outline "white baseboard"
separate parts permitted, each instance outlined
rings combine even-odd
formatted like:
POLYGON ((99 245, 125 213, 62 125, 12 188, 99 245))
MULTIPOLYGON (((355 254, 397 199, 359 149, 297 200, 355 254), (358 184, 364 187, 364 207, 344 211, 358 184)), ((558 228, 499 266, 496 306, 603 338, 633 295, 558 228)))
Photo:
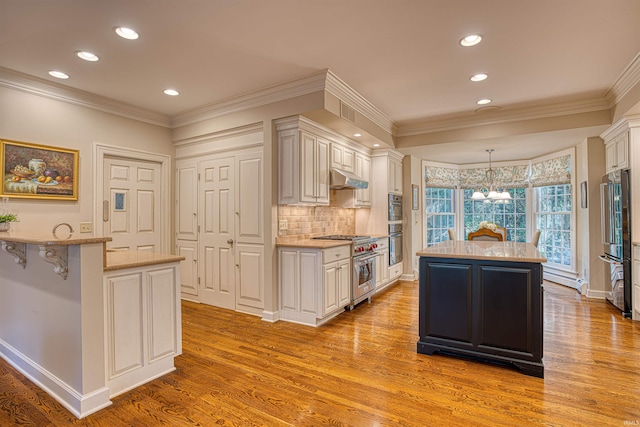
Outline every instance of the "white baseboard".
POLYGON ((281 319, 280 318, 279 311, 274 312, 268 311, 263 310, 262 315, 262 320, 267 322, 274 323, 281 319))
POLYGON ((576 289, 578 289, 578 284, 576 278, 568 277, 553 273, 545 270, 543 273, 543 279, 569 287, 576 289))
POLYGON ((599 291, 601 290, 596 291, 589 289, 586 293, 587 298, 600 299, 604 300, 605 298, 606 300, 606 292, 604 291, 599 291))
POLYGON ((112 404, 109 395, 109 390, 106 386, 85 394, 80 393, 50 372, 4 341, 0 339, 0 355, 4 360, 52 397, 79 419, 83 418, 99 410, 112 404))
POLYGON ((408 281, 416 281, 419 276, 414 273, 416 272, 413 272, 409 274, 404 274, 404 273, 400 276, 399 280, 408 281))

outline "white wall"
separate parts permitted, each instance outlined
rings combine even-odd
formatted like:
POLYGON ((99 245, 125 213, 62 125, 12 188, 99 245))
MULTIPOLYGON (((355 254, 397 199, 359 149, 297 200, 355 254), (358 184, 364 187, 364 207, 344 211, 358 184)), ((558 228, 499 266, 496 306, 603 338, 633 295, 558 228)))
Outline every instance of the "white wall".
POLYGON ((12 198, 9 203, 10 209, 19 215, 20 222, 12 224, 12 231, 49 232, 56 223, 68 222, 79 232, 79 221, 93 221, 94 203, 93 193, 94 185, 93 142, 110 145, 130 148, 173 156, 174 151, 169 129, 80 106, 0 86, 0 138, 57 147, 79 150, 79 158, 78 201, 33 200, 12 198))

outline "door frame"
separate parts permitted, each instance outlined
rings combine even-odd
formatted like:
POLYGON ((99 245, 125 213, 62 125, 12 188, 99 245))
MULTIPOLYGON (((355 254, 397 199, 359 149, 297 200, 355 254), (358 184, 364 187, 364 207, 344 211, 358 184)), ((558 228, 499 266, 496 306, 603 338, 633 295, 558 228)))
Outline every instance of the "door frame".
POLYGON ((126 160, 152 162, 160 164, 160 204, 161 208, 160 217, 160 238, 161 242, 160 252, 169 254, 171 231, 171 202, 171 183, 170 179, 171 163, 171 156, 167 155, 132 149, 108 145, 94 142, 93 150, 94 154, 93 159, 93 167, 95 172, 93 204, 94 208, 93 214, 94 234, 98 237, 104 237, 103 227, 97 227, 103 222, 102 217, 102 202, 104 199, 104 163, 105 157, 116 157, 126 159, 126 160))

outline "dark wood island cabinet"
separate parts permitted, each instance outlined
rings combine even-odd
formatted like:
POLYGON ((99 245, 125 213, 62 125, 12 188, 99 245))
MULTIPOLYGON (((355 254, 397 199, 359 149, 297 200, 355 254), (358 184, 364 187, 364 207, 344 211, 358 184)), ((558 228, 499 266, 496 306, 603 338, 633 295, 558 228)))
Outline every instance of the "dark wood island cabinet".
POLYGON ((528 375, 544 378, 543 348, 542 262, 546 261, 532 244, 517 242, 496 242, 446 241, 418 252, 420 259, 419 337, 417 353, 430 354, 437 352, 468 357, 479 360, 511 365, 528 375))

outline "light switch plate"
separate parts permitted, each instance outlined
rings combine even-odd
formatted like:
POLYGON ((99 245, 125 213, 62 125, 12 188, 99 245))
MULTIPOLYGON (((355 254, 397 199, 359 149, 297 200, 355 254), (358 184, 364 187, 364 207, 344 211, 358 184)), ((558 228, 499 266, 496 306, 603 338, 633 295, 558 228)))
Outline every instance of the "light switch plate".
POLYGON ((80 233, 91 233, 92 231, 92 222, 80 222, 80 233))
POLYGON ((279 220, 279 230, 285 230, 289 227, 288 226, 287 220, 279 220))

